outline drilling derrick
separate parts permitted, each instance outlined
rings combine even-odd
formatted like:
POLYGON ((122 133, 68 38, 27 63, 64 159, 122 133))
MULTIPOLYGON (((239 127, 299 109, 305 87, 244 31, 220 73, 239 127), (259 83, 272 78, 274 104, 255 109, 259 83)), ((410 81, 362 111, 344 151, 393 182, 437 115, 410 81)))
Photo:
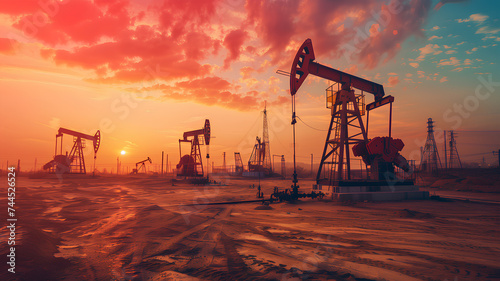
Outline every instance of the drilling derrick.
POLYGON ((265 105, 263 113, 263 137, 261 140, 257 135, 256 139, 256 143, 254 146, 252 153, 248 162, 249 171, 254 172, 263 172, 267 175, 270 175, 272 173, 271 158, 269 140, 268 126, 267 117, 267 110, 265 105))
POLYGON ((84 149, 86 146, 85 140, 92 141, 94 150, 94 170, 95 168, 95 164, 96 154, 99 148, 101 140, 100 131, 98 130, 94 136, 89 135, 59 127, 58 134, 56 135, 55 154, 54 159, 50 161, 43 166, 43 169, 48 170, 52 173, 86 174, 86 169, 84 155, 84 149), (69 154, 66 150, 65 156, 62 152, 63 134, 73 136, 73 146, 69 154), (59 155, 58 152, 58 142, 59 144, 59 155))
POLYGON ((428 118, 427 125, 427 137, 425 145, 422 153, 420 167, 420 171, 426 171, 430 173, 437 174, 438 169, 442 168, 437 147, 434 136, 434 123, 432 118, 428 118))
POLYGON ((176 167, 178 170, 178 175, 186 177, 203 177, 204 173, 200 145, 206 144, 207 150, 206 158, 209 159, 209 150, 208 148, 210 140, 210 122, 206 118, 204 128, 198 130, 188 131, 183 134, 183 139, 179 139, 179 150, 181 158, 179 162, 176 167), (182 155, 181 144, 182 142, 189 143, 191 147, 190 154, 182 155))
POLYGON ((263 166, 265 170, 269 171, 269 173, 272 173, 271 158, 270 149, 270 145, 268 129, 267 113, 266 104, 263 113, 263 133, 264 153, 263 166))

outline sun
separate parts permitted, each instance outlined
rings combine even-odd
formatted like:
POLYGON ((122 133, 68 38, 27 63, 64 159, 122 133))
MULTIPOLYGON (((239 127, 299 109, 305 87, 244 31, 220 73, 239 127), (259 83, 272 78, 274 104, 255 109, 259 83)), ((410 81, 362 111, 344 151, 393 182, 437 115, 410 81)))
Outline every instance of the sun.
POLYGON ((121 153, 121 155, 125 155, 126 153, 126 151, 122 150, 121 153))

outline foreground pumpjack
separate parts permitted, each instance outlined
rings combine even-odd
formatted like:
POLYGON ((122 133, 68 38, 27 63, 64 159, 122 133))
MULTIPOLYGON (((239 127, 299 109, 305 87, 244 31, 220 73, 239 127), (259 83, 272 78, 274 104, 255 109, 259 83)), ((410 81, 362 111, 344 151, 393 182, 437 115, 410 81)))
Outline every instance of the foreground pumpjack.
MULTIPOLYGON (((314 61, 315 57, 311 40, 307 39, 302 45, 295 56, 290 73, 290 92, 292 96, 292 122, 294 133, 296 120, 295 109, 295 95, 309 73, 327 79, 336 83, 327 89, 327 106, 331 111, 331 120, 326 139, 320 164, 316 178, 317 183, 312 189, 327 190, 332 193, 332 197, 344 200, 370 200, 419 199, 427 197, 428 193, 418 191, 413 185, 413 179, 398 178, 395 172, 395 166, 406 172, 410 172, 410 166, 405 158, 399 153, 404 146, 403 140, 391 138, 392 116, 392 105, 394 97, 385 95, 383 85, 319 64, 314 61), (390 104, 389 127, 388 136, 369 139, 368 132, 369 112, 386 104, 390 104), (364 163, 370 171, 368 178, 359 179, 360 172, 351 170, 351 164, 350 147, 354 156, 362 157, 364 163), (364 91, 374 95, 375 101, 364 107, 364 91), (400 192, 398 196, 386 196, 385 192, 400 192), (360 116, 367 114, 366 129, 360 116), (360 90, 361 94, 355 94, 354 89, 360 90), (347 192, 349 195, 339 195, 347 192), (375 194, 371 192, 380 192, 375 194)), ((292 190, 292 196, 299 197, 296 172, 294 171, 292 190)))

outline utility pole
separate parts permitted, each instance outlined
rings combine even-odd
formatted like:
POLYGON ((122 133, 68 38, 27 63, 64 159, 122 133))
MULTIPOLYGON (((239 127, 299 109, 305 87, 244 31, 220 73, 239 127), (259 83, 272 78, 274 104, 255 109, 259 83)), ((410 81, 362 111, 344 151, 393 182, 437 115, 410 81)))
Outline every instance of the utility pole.
POLYGON ((313 175, 313 154, 311 154, 311 170, 310 173, 312 177, 313 175))
POLYGON ((161 164, 161 175, 160 173, 161 177, 163 174, 164 160, 164 151, 162 151, 161 164))
POLYGON ((456 147, 455 135, 456 135, 453 130, 451 132, 450 130, 449 149, 449 162, 450 168, 453 168, 453 163, 456 163, 458 159, 459 168, 462 168, 462 164, 459 156, 458 151, 456 147))
POLYGON ((286 178, 286 174, 285 161, 284 155, 282 155, 281 158, 281 168, 282 178, 284 179, 286 178))
POLYGON ((277 157, 281 157, 281 175, 284 176, 284 171, 283 167, 284 163, 284 155, 273 155, 272 160, 272 168, 273 172, 276 172, 275 162, 274 158, 277 157))
POLYGON ((445 169, 449 168, 448 167, 447 162, 447 146, 446 135, 446 131, 445 129, 443 133, 444 135, 444 151, 445 165, 445 169))
POLYGON ((227 172, 226 167, 226 152, 223 152, 223 168, 224 172, 227 172))

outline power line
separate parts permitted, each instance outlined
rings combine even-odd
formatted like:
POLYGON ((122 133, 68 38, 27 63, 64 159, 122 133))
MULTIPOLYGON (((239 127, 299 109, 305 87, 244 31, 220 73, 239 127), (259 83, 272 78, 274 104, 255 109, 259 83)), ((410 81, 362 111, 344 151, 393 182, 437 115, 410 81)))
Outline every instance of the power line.
POLYGON ((489 143, 485 144, 487 143, 466 143, 460 142, 460 145, 466 145, 481 146, 497 146, 500 144, 496 143, 498 144, 489 143))
POLYGON ((482 153, 468 154, 462 156, 464 157, 478 156, 483 155, 491 155, 493 156, 492 152, 484 152, 486 153, 482 153))
POLYGON ((316 128, 311 126, 306 123, 298 116, 296 116, 303 124, 312 129, 319 131, 329 131, 327 130, 318 129, 316 128))

